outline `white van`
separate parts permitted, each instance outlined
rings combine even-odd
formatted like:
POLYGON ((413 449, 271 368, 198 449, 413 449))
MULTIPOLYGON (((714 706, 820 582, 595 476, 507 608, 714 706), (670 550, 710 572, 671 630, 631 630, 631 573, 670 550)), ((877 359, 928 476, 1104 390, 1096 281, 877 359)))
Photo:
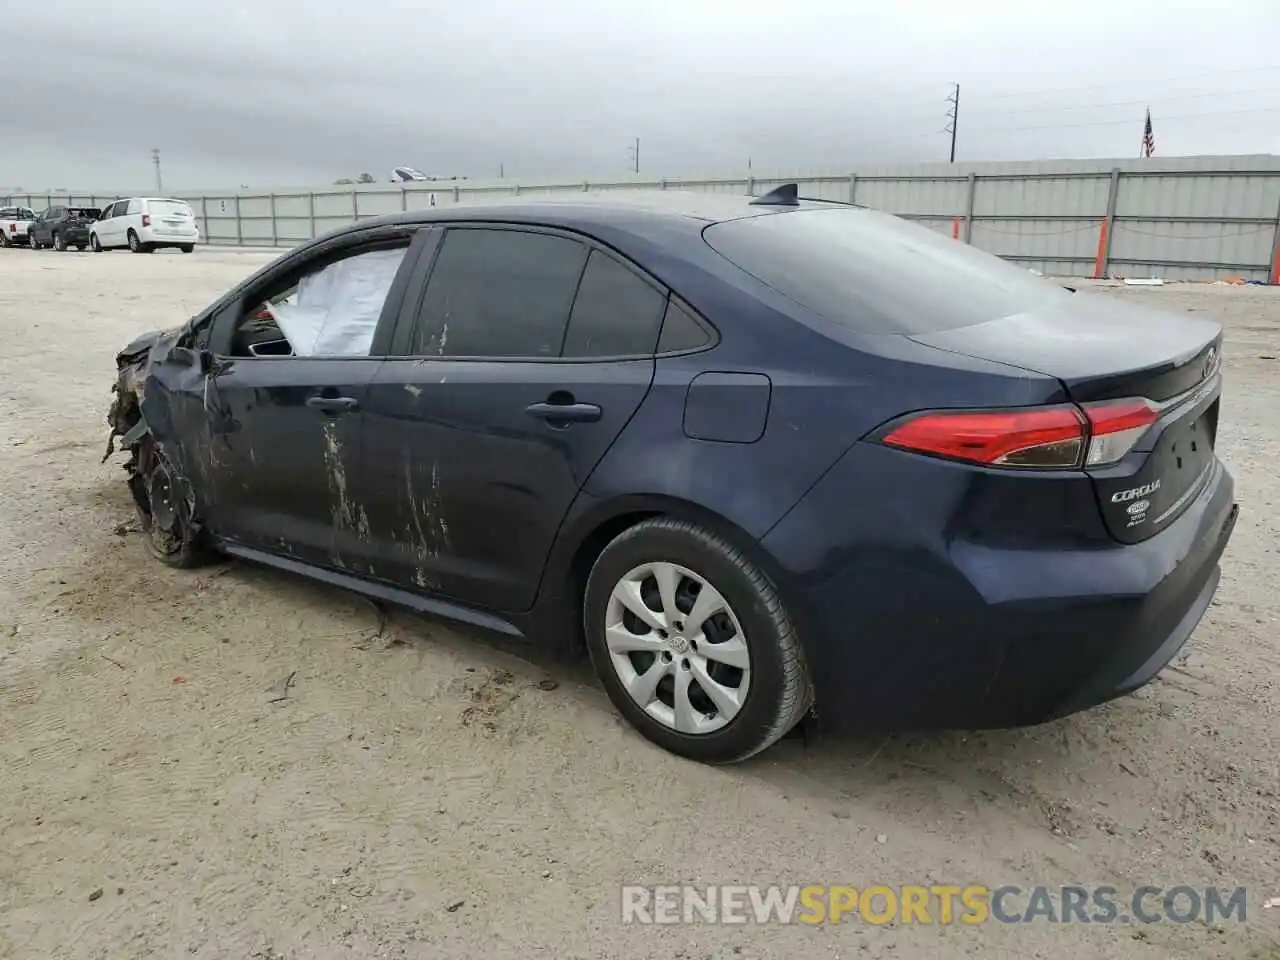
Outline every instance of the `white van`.
POLYGON ((104 209, 90 230, 90 246, 96 252, 112 248, 125 247, 136 253, 149 252, 165 247, 175 247, 189 254, 199 240, 199 230, 193 210, 185 200, 160 198, 127 198, 118 200, 104 209))

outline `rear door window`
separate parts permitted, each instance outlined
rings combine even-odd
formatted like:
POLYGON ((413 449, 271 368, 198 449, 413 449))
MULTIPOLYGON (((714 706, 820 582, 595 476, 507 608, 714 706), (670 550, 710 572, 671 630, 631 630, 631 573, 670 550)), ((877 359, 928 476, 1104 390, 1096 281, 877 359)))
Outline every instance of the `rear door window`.
POLYGON ((1056 285, 995 256, 896 217, 862 208, 800 210, 715 223, 704 231, 704 239, 717 253, 795 302, 833 322, 863 333, 919 334, 975 325, 1028 311, 1052 299, 1070 295, 1056 285))
POLYGON ((688 309, 673 296, 667 307, 663 321, 657 352, 663 354, 695 350, 705 347, 712 341, 712 337, 694 317, 688 309))
POLYGON ((189 217, 193 216, 192 210, 186 202, 174 200, 151 200, 148 204, 151 215, 159 217, 189 217))
POLYGON ((409 352, 418 356, 551 359, 559 356, 575 295, 587 258, 587 249, 578 241, 547 234, 514 229, 453 228, 446 232, 423 297, 409 352))
POLYGON ((591 253, 577 292, 561 354, 566 357, 618 357, 651 355, 655 349, 666 300, 665 293, 612 256, 597 250, 591 253))

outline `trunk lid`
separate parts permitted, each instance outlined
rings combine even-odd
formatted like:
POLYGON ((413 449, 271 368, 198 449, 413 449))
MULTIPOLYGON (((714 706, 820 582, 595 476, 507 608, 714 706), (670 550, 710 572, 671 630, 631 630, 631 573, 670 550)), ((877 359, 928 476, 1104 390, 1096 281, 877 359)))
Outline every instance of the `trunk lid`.
POLYGON ((1110 533, 1122 542, 1140 542, 1173 523, 1212 479, 1217 466, 1215 450, 1221 388, 1220 359, 1223 329, 1215 323, 1138 306, 1105 296, 1078 293, 1069 297, 1056 297, 1029 312, 964 327, 912 335, 917 342, 967 356, 994 361, 1057 378, 1074 401, 1081 405, 1123 398, 1144 398, 1159 410, 1159 417, 1126 455, 1115 464, 1087 469, 1110 533))

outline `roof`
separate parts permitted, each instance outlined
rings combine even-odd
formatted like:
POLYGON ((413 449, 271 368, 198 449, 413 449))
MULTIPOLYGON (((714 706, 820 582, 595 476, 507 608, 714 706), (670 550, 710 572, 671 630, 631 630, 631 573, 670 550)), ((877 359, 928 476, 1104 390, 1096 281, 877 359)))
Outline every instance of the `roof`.
POLYGON ((334 232, 341 234, 380 225, 411 224, 465 220, 531 224, 577 230, 612 229, 643 234, 674 229, 696 235, 708 224, 731 220, 778 214, 788 211, 830 207, 829 201, 802 201, 793 205, 754 205, 750 196, 673 191, 620 189, 613 191, 586 192, 579 198, 503 197, 454 205, 424 208, 373 218, 363 218, 357 223, 334 232))

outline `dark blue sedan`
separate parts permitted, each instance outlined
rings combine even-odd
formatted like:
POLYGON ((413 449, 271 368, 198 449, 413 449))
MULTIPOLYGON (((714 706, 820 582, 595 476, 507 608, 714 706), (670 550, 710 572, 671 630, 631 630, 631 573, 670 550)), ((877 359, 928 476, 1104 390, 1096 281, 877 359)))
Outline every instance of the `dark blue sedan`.
POLYGON ((363 222, 297 248, 260 271, 180 328, 142 338, 120 353, 110 443, 127 447, 129 481, 152 553, 169 564, 189 567, 214 552, 239 556, 569 653, 585 647, 613 703, 644 736, 676 753, 714 763, 741 760, 769 746, 810 713, 829 729, 1021 726, 1083 709, 1144 685, 1180 652, 1210 603, 1236 516, 1232 480, 1215 454, 1221 387, 1219 326, 1072 290, 895 217, 844 204, 798 199, 791 185, 759 199, 675 194, 427 210, 363 222))

